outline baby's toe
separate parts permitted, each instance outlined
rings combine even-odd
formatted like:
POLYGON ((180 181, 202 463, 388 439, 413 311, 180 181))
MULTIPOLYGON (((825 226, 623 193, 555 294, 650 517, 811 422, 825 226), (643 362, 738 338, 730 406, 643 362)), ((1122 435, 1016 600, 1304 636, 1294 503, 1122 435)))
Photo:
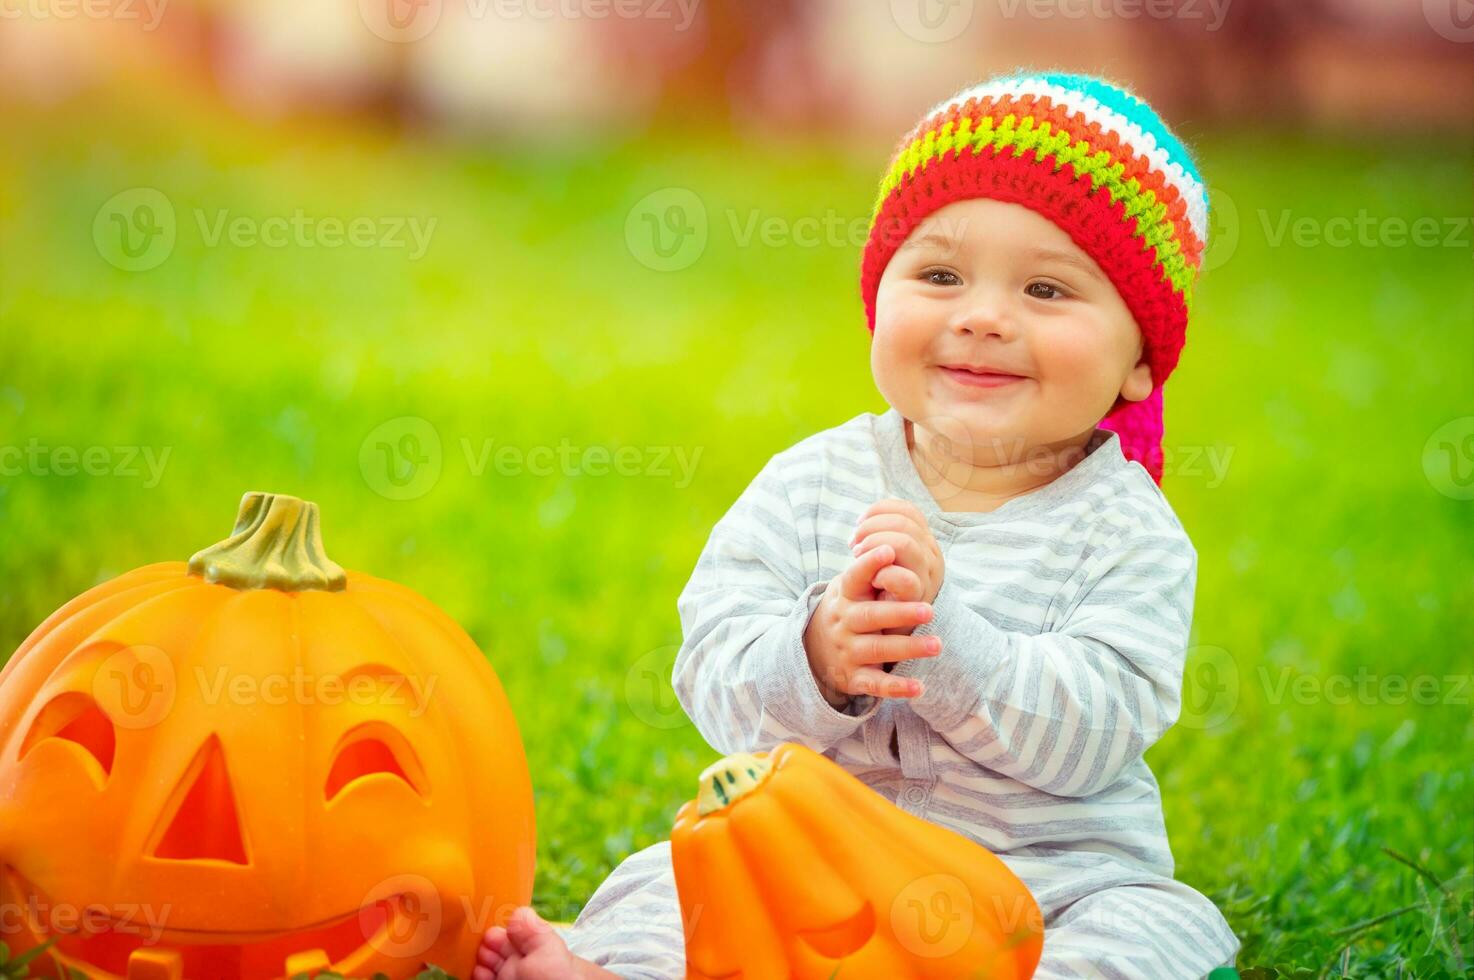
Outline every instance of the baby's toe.
POLYGON ((478 949, 477 956, 478 964, 490 969, 493 973, 499 969, 506 957, 502 952, 483 943, 478 949))
POLYGON ((551 925, 544 920, 529 906, 521 906, 513 912, 507 923, 507 935, 515 951, 523 955, 528 955, 548 945, 563 946, 562 941, 551 925))
POLYGON ((495 974, 494 969, 482 965, 478 965, 473 968, 471 975, 471 980, 494 980, 495 974))
POLYGON ((502 926, 491 926, 483 933, 480 948, 487 949, 501 956, 506 956, 508 944, 507 929, 502 926))

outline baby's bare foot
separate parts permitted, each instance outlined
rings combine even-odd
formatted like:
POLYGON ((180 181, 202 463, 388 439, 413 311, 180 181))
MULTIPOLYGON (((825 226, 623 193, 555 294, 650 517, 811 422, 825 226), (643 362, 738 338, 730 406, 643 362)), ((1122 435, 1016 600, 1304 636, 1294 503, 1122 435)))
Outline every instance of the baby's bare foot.
POLYGON ((540 918, 530 906, 521 906, 512 913, 506 927, 493 926, 484 934, 471 980, 585 980, 618 976, 572 954, 550 924, 540 918))

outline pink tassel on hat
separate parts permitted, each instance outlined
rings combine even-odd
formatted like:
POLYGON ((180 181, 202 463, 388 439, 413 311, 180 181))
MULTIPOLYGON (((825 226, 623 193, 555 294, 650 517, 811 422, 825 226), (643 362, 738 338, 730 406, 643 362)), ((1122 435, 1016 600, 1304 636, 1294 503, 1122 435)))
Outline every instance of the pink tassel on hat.
POLYGON ((1163 476, 1163 455, 1164 419, 1163 388, 1158 384, 1144 400, 1137 402, 1126 402, 1107 415, 1099 424, 1099 428, 1115 431, 1119 436, 1123 456, 1141 464, 1159 486, 1163 476))

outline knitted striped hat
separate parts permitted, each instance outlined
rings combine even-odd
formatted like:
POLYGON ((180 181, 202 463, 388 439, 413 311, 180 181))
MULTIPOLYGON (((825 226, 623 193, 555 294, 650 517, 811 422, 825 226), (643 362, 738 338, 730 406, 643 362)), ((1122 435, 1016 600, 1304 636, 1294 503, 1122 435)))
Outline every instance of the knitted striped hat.
POLYGON ((1141 462, 1159 485, 1162 477, 1163 385, 1178 362, 1192 305, 1192 291, 1207 240, 1207 194, 1189 152, 1148 105, 1120 86, 1086 75, 1011 73, 968 87, 934 107, 902 140, 880 186, 862 259, 861 288, 869 329, 875 330, 875 300, 882 273, 899 246, 927 215, 956 200, 982 197, 1023 204, 1059 225, 1105 272, 1135 318, 1152 373, 1153 391, 1144 401, 1120 403, 1098 425, 1118 432, 1125 457, 1141 462))

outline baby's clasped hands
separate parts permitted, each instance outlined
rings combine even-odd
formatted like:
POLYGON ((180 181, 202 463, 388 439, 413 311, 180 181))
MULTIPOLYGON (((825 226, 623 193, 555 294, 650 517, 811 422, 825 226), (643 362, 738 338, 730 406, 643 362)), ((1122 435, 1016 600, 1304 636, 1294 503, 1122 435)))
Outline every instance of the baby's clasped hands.
POLYGON ((861 519, 854 538, 857 556, 842 574, 830 581, 805 630, 804 643, 812 672, 824 697, 839 708, 853 695, 884 697, 916 697, 922 693, 920 680, 889 675, 882 665, 910 658, 937 656, 941 651, 941 639, 933 636, 917 637, 909 635, 916 626, 931 621, 931 601, 939 590, 942 573, 942 555, 920 512, 904 501, 884 500, 871 507, 861 519))

